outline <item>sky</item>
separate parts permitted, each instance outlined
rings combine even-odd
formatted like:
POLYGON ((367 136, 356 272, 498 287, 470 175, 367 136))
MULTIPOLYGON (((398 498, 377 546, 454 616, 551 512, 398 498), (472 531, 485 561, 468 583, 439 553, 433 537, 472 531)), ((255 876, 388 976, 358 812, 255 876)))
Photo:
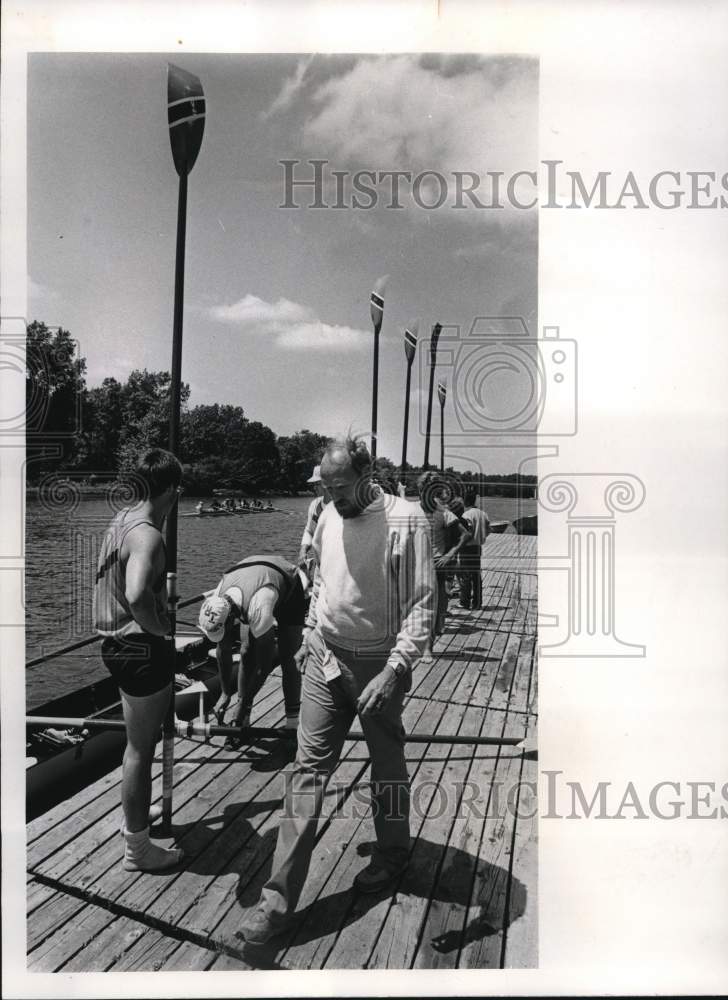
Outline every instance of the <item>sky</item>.
MULTIPOLYGON (((170 369, 177 189, 166 120, 166 73, 168 60, 200 76, 206 97, 207 115, 202 148, 189 180, 182 377, 191 387, 190 404, 231 403, 284 435, 305 427, 324 434, 370 431, 373 339, 368 296, 378 278, 388 275, 380 350, 378 453, 399 461, 406 375, 403 330, 417 320, 420 344, 413 372, 408 459, 422 462, 427 382, 425 342, 435 321, 445 327, 437 375, 448 384, 446 463, 464 468, 458 388, 458 345, 476 317, 520 317, 515 327, 533 338, 537 330, 538 211, 454 209, 452 171, 503 171, 506 175, 537 167, 538 62, 532 58, 460 56, 68 54, 31 54, 28 75, 28 268, 30 317, 70 330, 88 364, 87 384, 98 385, 107 375, 123 380, 133 368, 170 369), (380 185, 376 208, 355 209, 347 186, 344 209, 312 209, 308 191, 296 192, 301 208, 284 210, 284 159, 298 159, 301 176, 311 176, 310 159, 328 160, 325 200, 336 201, 329 170, 439 170, 450 182, 445 206, 429 211, 417 205, 405 184, 399 209, 387 208, 389 187, 380 185)), ((502 414, 524 393, 524 380, 506 367, 488 375, 487 395, 478 404, 502 414)), ((475 461, 494 474, 516 471, 524 452, 490 438, 494 444, 475 461)), ((425 182, 420 200, 434 199, 438 190, 425 182)), ((465 451, 476 453, 472 420, 465 451)))

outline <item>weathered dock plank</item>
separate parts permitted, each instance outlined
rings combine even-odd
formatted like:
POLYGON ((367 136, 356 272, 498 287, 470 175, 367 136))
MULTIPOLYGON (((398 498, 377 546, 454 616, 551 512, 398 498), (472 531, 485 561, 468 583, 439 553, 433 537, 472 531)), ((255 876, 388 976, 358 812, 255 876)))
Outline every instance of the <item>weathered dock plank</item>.
MULTIPOLYGON (((317 834, 317 840, 312 857, 311 876, 307 882, 299 908, 298 925, 302 923, 300 914, 309 906, 308 901, 317 884, 316 876, 320 873, 328 879, 339 863, 342 847, 350 842, 363 818, 368 812, 369 783, 362 784, 362 777, 368 766, 368 758, 362 754, 361 745, 350 743, 357 767, 350 767, 346 758, 339 764, 331 779, 338 791, 325 809, 317 834), (356 809, 352 808, 351 795, 356 789, 357 793, 356 809)), ((241 945, 236 933, 246 910, 231 907, 223 920, 215 927, 214 938, 222 944, 241 945)), ((256 903, 261 889, 269 874, 270 868, 266 857, 266 864, 256 872, 256 876, 247 887, 245 895, 239 903, 248 909, 256 903)), ((277 815, 271 817, 273 836, 271 844, 271 857, 274 848, 278 820, 277 815)), ((406 709, 407 721, 412 717, 417 718, 421 713, 421 707, 406 709)), ((282 940, 278 946, 285 950, 285 945, 282 940)))
MULTIPOLYGON (((372 968, 406 969, 410 967, 417 951, 424 922, 438 883, 438 875, 447 850, 452 827, 460 807, 460 802, 472 759, 472 753, 463 756, 460 746, 451 750, 438 777, 413 846, 408 869, 399 886, 398 897, 392 901, 375 944, 365 963, 372 968)), ((458 735, 480 735, 483 720, 481 711, 469 707, 464 713, 458 735)))
MULTIPOLYGON (((356 894, 353 890, 353 877, 366 866, 374 838, 368 806, 365 802, 352 824, 353 828, 343 837, 337 863, 326 884, 324 893, 320 895, 293 943, 286 951, 281 961, 288 968, 363 968, 363 963, 351 952, 342 965, 339 958, 330 958, 341 934, 347 942, 351 938, 345 930, 349 927, 355 939, 374 938, 381 922, 378 904, 382 900, 376 896, 356 894)), ((448 748, 444 745, 413 744, 408 755, 412 803, 424 781, 435 782, 448 748)), ((436 705, 433 712, 426 708, 411 731, 456 733, 464 710, 459 706, 436 705), (433 729, 428 728, 434 719, 438 719, 433 729)), ((416 822, 414 806, 411 819, 416 822)))

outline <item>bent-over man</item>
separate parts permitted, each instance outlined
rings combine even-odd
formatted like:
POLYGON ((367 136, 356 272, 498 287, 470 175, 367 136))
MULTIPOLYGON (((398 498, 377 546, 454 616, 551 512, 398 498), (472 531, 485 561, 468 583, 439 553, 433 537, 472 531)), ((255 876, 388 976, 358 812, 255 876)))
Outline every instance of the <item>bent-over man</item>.
POLYGON ((234 725, 244 727, 249 725, 252 706, 256 694, 276 664, 276 651, 280 659, 287 728, 296 729, 299 717, 301 680, 294 658, 300 644, 307 608, 307 579, 304 573, 286 559, 273 555, 251 555, 225 571, 215 591, 203 602, 197 623, 209 640, 215 644, 222 693, 213 711, 221 722, 236 685, 238 693, 237 712, 234 725), (233 645, 238 626, 241 644, 237 686, 233 676, 233 645))

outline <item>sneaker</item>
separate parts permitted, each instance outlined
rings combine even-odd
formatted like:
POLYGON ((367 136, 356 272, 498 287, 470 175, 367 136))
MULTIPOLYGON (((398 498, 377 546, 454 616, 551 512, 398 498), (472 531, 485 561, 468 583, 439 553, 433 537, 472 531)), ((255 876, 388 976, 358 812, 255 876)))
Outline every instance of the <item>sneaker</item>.
POLYGON ((398 879, 406 867, 406 863, 398 867, 386 866, 373 859, 369 865, 355 876, 354 887, 364 893, 374 893, 391 887, 398 879))
POLYGON ((243 939, 247 945, 263 945, 271 938, 280 933, 285 929, 287 922, 280 918, 274 918, 266 909, 264 905, 259 904, 244 920, 236 936, 243 939))

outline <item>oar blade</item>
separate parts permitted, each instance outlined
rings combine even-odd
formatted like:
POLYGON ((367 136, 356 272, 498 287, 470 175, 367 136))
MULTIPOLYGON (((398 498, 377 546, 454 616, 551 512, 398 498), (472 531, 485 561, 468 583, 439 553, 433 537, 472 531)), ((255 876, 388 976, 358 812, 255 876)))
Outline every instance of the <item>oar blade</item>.
POLYGON ((404 337, 404 346, 407 363, 410 364, 413 362, 416 352, 418 340, 417 338, 418 328, 418 320, 414 320, 405 330, 404 337))
POLYGON ((388 275, 384 275, 376 281, 370 297, 370 313, 375 332, 380 332, 383 317, 384 299, 385 290, 388 279, 388 275))
POLYGON ((200 150, 204 131, 206 108, 204 93, 200 80, 195 75, 172 64, 168 64, 168 119, 172 152, 175 168, 179 176, 187 175, 192 170, 200 150))

